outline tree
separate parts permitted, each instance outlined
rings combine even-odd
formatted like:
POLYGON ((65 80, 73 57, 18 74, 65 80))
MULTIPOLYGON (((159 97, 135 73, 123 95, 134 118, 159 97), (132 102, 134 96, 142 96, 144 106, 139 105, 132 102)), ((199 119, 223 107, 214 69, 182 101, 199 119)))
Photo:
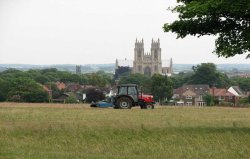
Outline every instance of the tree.
POLYGON ((68 96, 65 100, 65 103, 78 103, 78 101, 75 95, 71 94, 70 93, 69 98, 68 96))
POLYGON ((49 78, 43 75, 37 75, 34 79, 35 81, 39 83, 44 84, 50 81, 49 78))
POLYGON ((146 76, 142 74, 136 73, 138 74, 130 74, 127 76, 122 76, 120 79, 119 84, 126 84, 130 83, 132 84, 136 84, 143 87, 143 91, 144 93, 148 93, 150 92, 151 82, 152 84, 151 79, 151 77, 147 76, 146 76))
POLYGON ((8 84, 8 89, 6 92, 8 96, 8 100, 12 101, 14 99, 15 102, 16 100, 17 99, 21 102, 44 102, 48 101, 48 96, 47 92, 44 91, 46 90, 43 90, 42 86, 37 83, 33 80, 28 78, 15 78, 8 81, 7 86, 8 84), (19 97, 17 98, 15 97, 19 97))
POLYGON ((55 99, 61 96, 64 92, 64 90, 59 90, 57 86, 54 82, 49 82, 44 85, 47 86, 47 88, 49 88, 52 92, 52 98, 55 99))
POLYGON ((1 102, 5 101, 7 97, 6 94, 7 94, 6 89, 7 89, 6 86, 6 81, 0 78, 0 89, 1 87, 0 92, 0 102, 1 102))
POLYGON ((207 93, 206 95, 205 93, 204 99, 206 103, 207 106, 211 106, 214 105, 214 100, 212 95, 207 93))
POLYGON ((101 90, 95 88, 91 88, 87 90, 86 93, 86 101, 89 102, 93 102, 91 101, 95 102, 105 99, 105 95, 104 94, 101 90))
POLYGON ((193 69, 194 73, 190 78, 189 84, 207 84, 211 86, 216 85, 214 86, 221 87, 225 87, 229 85, 230 85, 230 81, 226 75, 217 71, 215 64, 211 63, 203 63, 200 65, 194 66, 193 69))
POLYGON ((152 80, 151 91, 155 99, 159 100, 162 102, 166 97, 169 101, 169 98, 170 100, 173 94, 173 85, 171 79, 166 76, 163 76, 159 74, 155 74, 152 76, 152 80))
MULTIPOLYGON (((173 8, 172 12, 179 12, 179 19, 170 24, 166 23, 163 28, 165 32, 169 32, 169 31, 177 33, 177 38, 183 38, 189 35, 196 35, 200 36, 207 35, 214 35, 219 36, 215 42, 216 47, 214 52, 219 56, 227 57, 231 57, 237 54, 242 54, 246 53, 250 51, 250 1, 248 0, 176 0, 180 4, 173 8)), ((246 58, 250 58, 250 54, 249 53, 246 58)))
POLYGON ((173 88, 175 89, 180 87, 187 83, 189 80, 190 82, 190 78, 193 74, 193 72, 189 72, 185 73, 183 72, 179 72, 181 73, 172 76, 171 79, 173 83, 173 88))
POLYGON ((250 105, 250 95, 248 95, 248 102, 250 105))
POLYGON ((127 67, 122 66, 118 66, 118 67, 115 71, 114 79, 118 79, 120 77, 124 76, 128 76, 131 72, 131 71, 130 67, 126 66, 127 67))
POLYGON ((98 72, 100 73, 93 73, 85 75, 87 76, 87 78, 88 84, 100 87, 104 87, 111 83, 111 76, 98 72))
POLYGON ((234 85, 238 85, 243 91, 250 91, 250 78, 238 77, 233 77, 231 80, 234 85))

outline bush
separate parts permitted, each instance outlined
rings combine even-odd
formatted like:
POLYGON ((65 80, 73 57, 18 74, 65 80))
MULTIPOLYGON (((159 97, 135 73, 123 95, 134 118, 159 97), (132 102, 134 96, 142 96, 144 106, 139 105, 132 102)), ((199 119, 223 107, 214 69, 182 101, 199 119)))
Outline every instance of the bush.
POLYGON ((104 94, 101 90, 95 88, 91 88, 87 90, 86 93, 86 102, 90 102, 89 103, 93 101, 94 102, 95 102, 105 99, 105 95, 104 94))
POLYGON ((0 91, 0 102, 2 102, 6 100, 6 95, 5 97, 4 92, 0 91))
POLYGON ((65 99, 65 103, 78 103, 78 102, 77 98, 73 95, 71 95, 65 99))
POLYGON ((250 105, 249 101, 250 103, 249 99, 250 95, 249 97, 241 98, 239 101, 239 105, 241 106, 245 106, 243 107, 247 106, 250 106, 250 105))
POLYGON ((206 100, 206 105, 209 106, 213 106, 214 104, 214 100, 212 95, 208 94, 207 93, 204 97, 205 102, 206 100))
POLYGON ((230 102, 222 102, 218 105, 221 106, 234 106, 234 103, 230 102))

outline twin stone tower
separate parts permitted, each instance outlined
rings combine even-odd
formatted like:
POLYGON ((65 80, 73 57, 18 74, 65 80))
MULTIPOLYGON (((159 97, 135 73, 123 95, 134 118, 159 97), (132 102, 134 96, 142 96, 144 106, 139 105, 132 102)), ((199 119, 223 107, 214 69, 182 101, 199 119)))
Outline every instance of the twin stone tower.
POLYGON ((134 54, 134 58, 133 62, 126 59, 124 60, 116 60, 116 70, 122 67, 130 67, 131 72, 134 73, 138 73, 143 74, 148 76, 152 76, 154 74, 159 74, 171 76, 172 72, 172 63, 173 65, 172 59, 163 61, 162 62, 161 55, 160 40, 154 41, 152 38, 151 48, 151 52, 145 52, 144 49, 144 43, 143 38, 141 41, 136 39, 135 43, 134 54))

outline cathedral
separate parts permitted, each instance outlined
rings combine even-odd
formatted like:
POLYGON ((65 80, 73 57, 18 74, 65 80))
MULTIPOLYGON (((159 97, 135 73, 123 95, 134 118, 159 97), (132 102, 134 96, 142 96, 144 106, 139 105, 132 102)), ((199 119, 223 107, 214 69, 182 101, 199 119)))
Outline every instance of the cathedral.
POLYGON ((133 73, 138 73, 143 74, 148 76, 152 76, 154 74, 160 74, 164 75, 171 76, 172 72, 172 65, 173 63, 171 58, 168 62, 167 60, 162 61, 161 56, 160 40, 155 41, 152 39, 151 47, 151 51, 149 52, 144 52, 144 43, 143 38, 141 41, 136 39, 135 43, 134 54, 134 60, 132 61, 126 60, 116 60, 116 69, 118 69, 124 67, 129 67, 132 74, 133 73))

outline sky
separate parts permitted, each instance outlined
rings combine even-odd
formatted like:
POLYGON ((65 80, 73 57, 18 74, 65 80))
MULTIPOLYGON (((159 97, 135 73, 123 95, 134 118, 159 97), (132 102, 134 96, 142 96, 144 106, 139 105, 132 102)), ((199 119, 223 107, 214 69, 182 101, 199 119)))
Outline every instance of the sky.
POLYGON ((172 22, 179 16, 167 10, 168 7, 172 7, 176 5, 176 0, 84 0, 0 0, 0 64, 82 64, 98 64, 115 63, 116 59, 134 59, 134 44, 136 39, 144 39, 145 52, 149 52, 152 39, 157 40, 159 37, 162 51, 162 59, 168 59, 172 58, 174 63, 183 64, 194 64, 210 62, 219 64, 224 63, 245 63, 250 64, 250 59, 246 60, 245 55, 237 56, 230 58, 218 58, 213 52, 215 46, 214 43, 216 37, 212 36, 206 36, 198 38, 189 36, 183 39, 176 39, 176 34, 172 33, 165 33, 162 28, 164 24, 172 22))

